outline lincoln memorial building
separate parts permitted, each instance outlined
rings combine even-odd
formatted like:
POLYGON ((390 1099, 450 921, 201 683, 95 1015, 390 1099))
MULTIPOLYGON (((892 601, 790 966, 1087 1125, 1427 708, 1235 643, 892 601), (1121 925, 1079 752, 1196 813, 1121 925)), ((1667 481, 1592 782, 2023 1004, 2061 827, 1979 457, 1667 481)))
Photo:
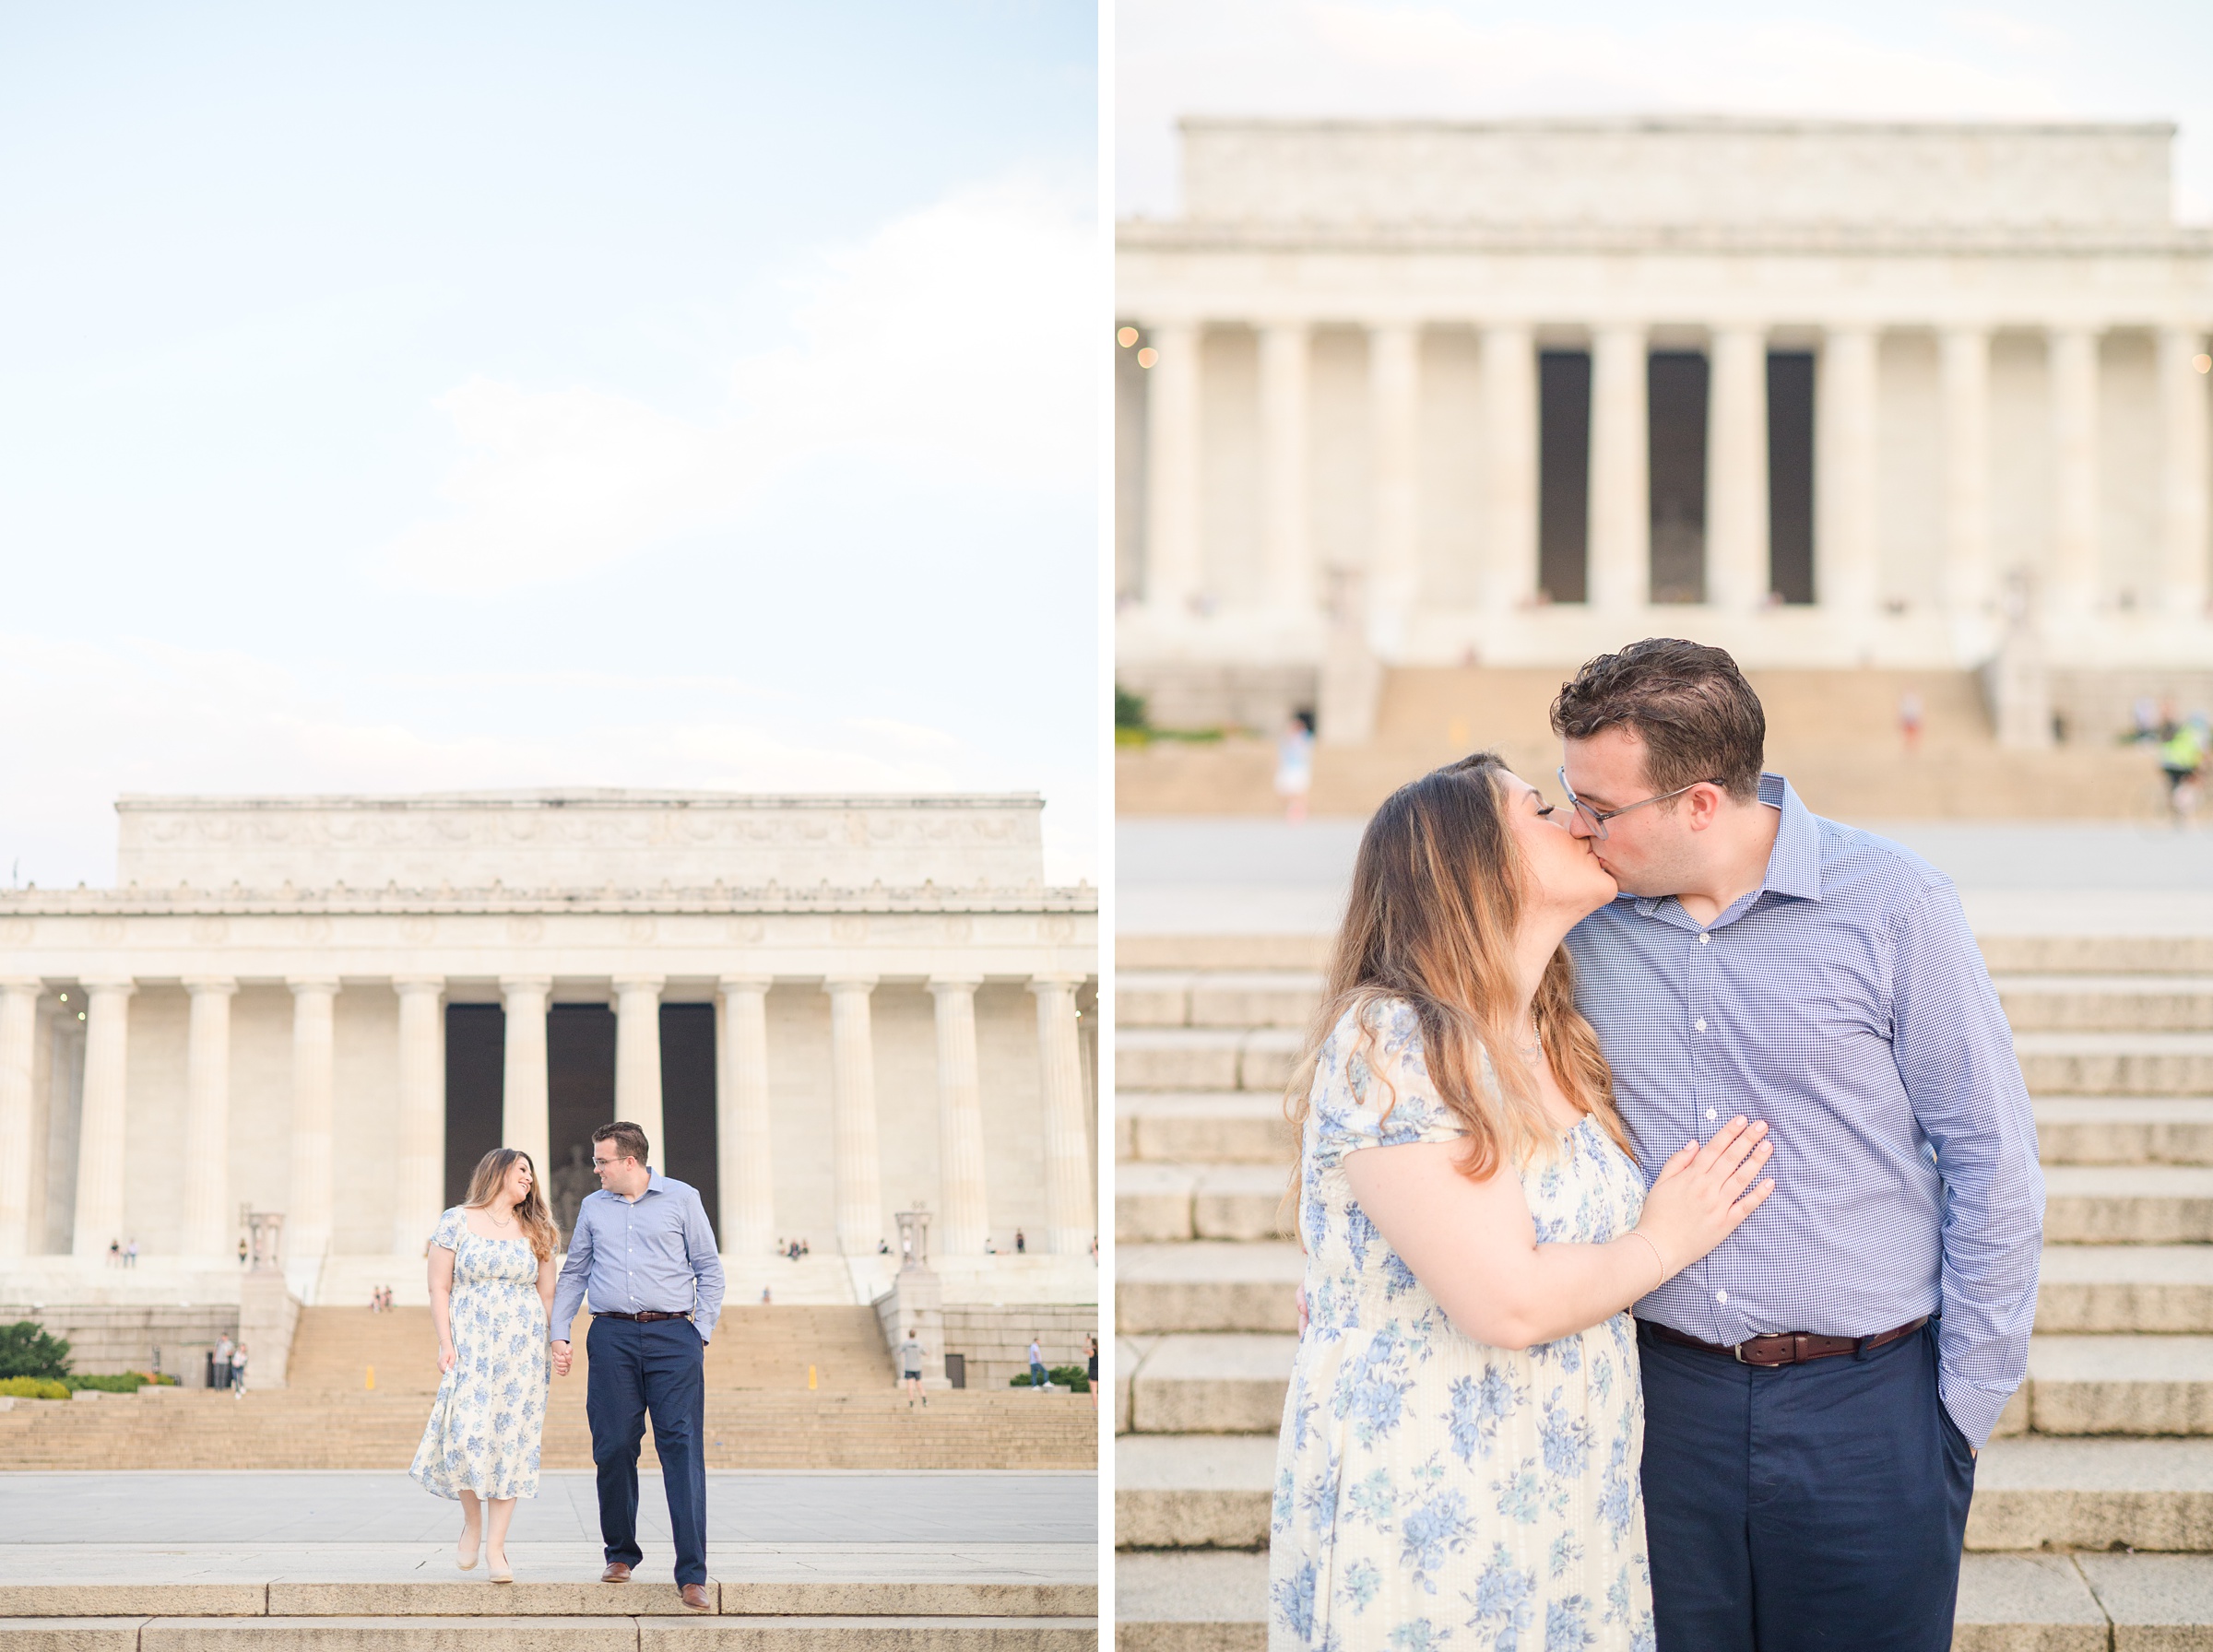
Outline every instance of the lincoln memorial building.
POLYGON ((1271 724, 1291 708, 1320 708, 1323 738, 1361 738, 1378 674, 1396 667, 1566 667, 1641 634, 1686 634, 1730 648, 1749 667, 1977 669, 2009 649, 2056 677, 2213 671, 2208 601, 2208 328, 2213 326, 2213 232, 2174 221, 2167 124, 1903 124, 1662 118, 1458 124, 1194 120, 1183 123, 1181 215, 1118 228, 1119 674, 1166 724, 1271 724))
POLYGON ((113 888, 0 892, 0 1299, 237 1302, 247 1211, 281 1214, 281 1267, 302 1301, 354 1304, 381 1283, 421 1303, 427 1237, 485 1150, 503 1143, 529 1150, 564 1222, 592 1183, 583 1166, 593 1127, 621 1116, 644 1127, 656 1166, 700 1188, 729 1272, 729 1301, 867 1304, 889 1285, 905 1210, 929 1212, 928 1250, 950 1302, 1095 1303, 1095 897, 1091 888, 1046 888, 1035 795, 799 796, 575 791, 416 796, 124 797, 113 888), (110 1262, 110 1245, 136 1244, 135 1268, 110 1262), (799 1240, 811 1254, 797 1263, 774 1253, 799 1240))

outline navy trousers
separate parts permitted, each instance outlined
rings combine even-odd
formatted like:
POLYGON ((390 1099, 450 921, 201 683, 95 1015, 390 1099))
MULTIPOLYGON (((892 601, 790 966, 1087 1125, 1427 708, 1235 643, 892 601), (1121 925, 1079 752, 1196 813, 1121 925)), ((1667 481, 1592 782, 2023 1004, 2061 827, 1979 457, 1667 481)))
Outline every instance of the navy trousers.
POLYGON ((595 1317, 589 1327, 587 1404, 606 1561, 636 1567, 643 1559, 636 1539, 639 1456, 648 1410, 662 1470, 676 1553, 675 1580, 680 1585, 706 1582, 704 1449, 704 1344, 690 1319, 646 1323, 595 1317))
POLYGON ((1642 1328, 1639 1338, 1647 1418, 1642 1472, 1659 1652, 1945 1652, 1951 1646, 1959 1568, 1975 1467, 1970 1447, 1938 1399, 1935 1325, 1876 1350, 1767 1370, 1662 1341, 1642 1328))

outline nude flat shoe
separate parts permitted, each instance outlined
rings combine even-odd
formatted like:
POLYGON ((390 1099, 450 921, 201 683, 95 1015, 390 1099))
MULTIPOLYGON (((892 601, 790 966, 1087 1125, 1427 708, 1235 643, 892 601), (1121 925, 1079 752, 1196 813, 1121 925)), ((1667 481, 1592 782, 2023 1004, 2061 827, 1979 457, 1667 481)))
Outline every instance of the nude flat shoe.
POLYGON ((456 1563, 459 1570, 466 1571, 474 1569, 478 1563, 479 1554, 482 1542, 480 1531, 479 1543, 471 1548, 465 1557, 461 1555, 456 1545, 456 1563))
POLYGON ((514 1580, 512 1571, 506 1564, 503 1557, 500 1563, 491 1563, 487 1555, 488 1579, 494 1584, 511 1584, 514 1580))

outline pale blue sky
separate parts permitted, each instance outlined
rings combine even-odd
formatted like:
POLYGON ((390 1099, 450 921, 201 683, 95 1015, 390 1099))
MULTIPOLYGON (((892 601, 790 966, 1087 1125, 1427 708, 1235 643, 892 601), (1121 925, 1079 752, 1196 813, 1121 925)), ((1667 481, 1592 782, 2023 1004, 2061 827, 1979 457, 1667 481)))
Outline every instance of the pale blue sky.
POLYGON ((574 783, 752 789, 984 788, 1045 792, 1051 874, 1096 876, 1095 14, 1084 3, 490 5, 0 4, 0 869, 45 885, 109 879, 119 791, 417 790, 574 783))
POLYGON ((2213 11, 2203 0, 2002 0, 1949 4, 1922 0, 1591 0, 1573 6, 1475 0, 1121 0, 1118 6, 1117 210, 1166 216, 1176 208, 1173 119, 1184 114, 1480 116, 1680 112, 1852 116, 2163 119, 2181 123, 2176 168, 2179 210, 2195 222, 2213 219, 2213 11))

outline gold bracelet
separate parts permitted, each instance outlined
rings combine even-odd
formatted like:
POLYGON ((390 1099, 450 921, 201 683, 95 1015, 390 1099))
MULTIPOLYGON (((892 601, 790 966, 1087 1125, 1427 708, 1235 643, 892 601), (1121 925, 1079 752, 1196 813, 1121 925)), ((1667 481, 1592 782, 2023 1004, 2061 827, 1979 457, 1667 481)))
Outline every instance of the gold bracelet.
POLYGON ((1660 1277, 1653 1289, 1658 1290, 1671 1277, 1663 1257, 1655 1243, 1638 1228, 1629 1229, 1629 1235, 1642 1240, 1652 1254, 1660 1268, 1660 1277))

